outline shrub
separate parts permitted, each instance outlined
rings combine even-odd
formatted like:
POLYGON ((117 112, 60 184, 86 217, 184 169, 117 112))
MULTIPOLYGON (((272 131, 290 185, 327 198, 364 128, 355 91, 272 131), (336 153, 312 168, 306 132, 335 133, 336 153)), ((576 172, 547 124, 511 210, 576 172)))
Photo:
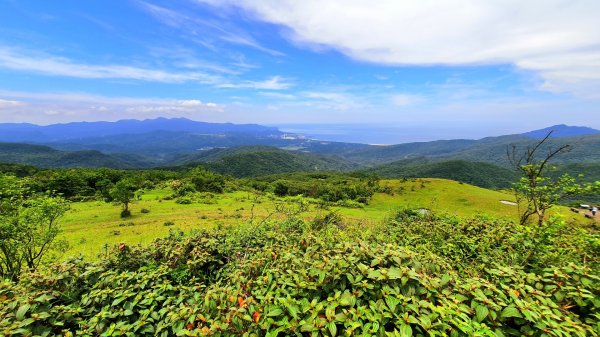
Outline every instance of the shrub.
POLYGON ((54 266, 48 272, 34 274, 17 284, 6 282, 0 283, 0 335, 23 334, 89 335, 132 334, 139 336, 171 335, 260 336, 292 335, 296 333, 329 336, 346 334, 361 336, 409 335, 418 336, 595 336, 599 318, 600 278, 589 268, 572 264, 557 268, 545 268, 538 273, 528 273, 513 267, 491 267, 479 277, 458 275, 434 255, 415 252, 395 244, 348 238, 334 242, 325 233, 303 234, 290 225, 266 223, 256 227, 236 227, 223 232, 201 232, 190 238, 176 231, 146 248, 122 246, 107 261, 91 264, 73 261, 54 266))
POLYGON ((175 200, 175 203, 180 204, 186 205, 188 204, 192 204, 192 200, 190 198, 186 197, 182 197, 175 200))
POLYGON ((209 171, 208 171, 201 167, 197 167, 190 171, 189 176, 192 183, 195 187, 198 192, 204 192, 223 193, 225 186, 225 179, 222 175, 209 171))
POLYGON ((150 210, 143 208, 140 210, 140 212, 145 214, 150 213, 150 210))
POLYGON ((172 226, 176 224, 172 221, 167 221, 163 223, 163 226, 172 226))
POLYGON ((51 266, 46 270, 25 276, 19 283, 0 281, 0 335, 118 335, 157 336, 185 335, 240 336, 336 335, 376 336, 598 336, 600 325, 600 280, 597 263, 600 252, 590 242, 597 242, 597 234, 572 229, 557 219, 546 230, 538 232, 503 221, 482 217, 466 220, 404 210, 381 226, 373 227, 327 225, 338 221, 335 213, 327 213, 315 226, 295 217, 283 221, 199 231, 188 236, 171 229, 168 236, 157 240, 147 247, 120 245, 101 261, 93 263, 74 260, 51 266), (540 246, 531 257, 527 254, 534 245, 540 246), (579 247, 564 247, 568 241, 579 247))
POLYGON ((120 217, 123 218, 131 217, 131 211, 129 210, 122 210, 120 214, 120 217))
POLYGON ((316 230, 321 230, 330 226, 342 227, 343 223, 343 219, 338 213, 334 212, 330 212, 322 216, 322 215, 316 216, 311 223, 311 229, 316 230))

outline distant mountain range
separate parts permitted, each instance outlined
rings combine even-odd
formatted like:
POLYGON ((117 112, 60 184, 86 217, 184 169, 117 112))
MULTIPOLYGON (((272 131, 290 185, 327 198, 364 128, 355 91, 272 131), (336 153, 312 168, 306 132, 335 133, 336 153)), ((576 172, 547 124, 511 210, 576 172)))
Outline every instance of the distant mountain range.
POLYGON ((253 124, 210 123, 194 121, 183 118, 156 118, 158 119, 135 120, 122 120, 114 122, 79 122, 42 126, 25 123, 8 123, 0 124, 0 142, 36 142, 40 143, 59 142, 78 142, 83 140, 96 139, 126 135, 138 135, 160 131, 178 133, 186 133, 210 135, 218 135, 237 134, 258 137, 281 136, 282 132, 276 128, 253 124))
POLYGON ((43 167, 78 167, 145 168, 151 167, 200 164, 216 171, 238 177, 244 177, 303 171, 345 171, 358 169, 388 177, 414 177, 422 175, 444 177, 488 187, 502 187, 514 178, 509 171, 506 150, 509 146, 526 147, 554 130, 547 146, 554 147, 569 143, 574 146, 573 150, 556 158, 559 164, 578 164, 580 168, 595 169, 600 160, 600 131, 589 128, 560 125, 516 135, 510 135, 473 140, 465 139, 410 143, 384 146, 305 139, 300 135, 286 134, 275 128, 252 124, 242 125, 197 122, 186 119, 159 119, 150 120, 126 120, 115 122, 87 122, 39 126, 28 124, 0 124, 0 151, 0 162, 27 164, 43 167), (490 180, 486 176, 497 177, 490 180))
POLYGON ((538 139, 542 139, 552 131, 551 137, 553 138, 572 137, 590 135, 596 134, 600 134, 600 130, 593 129, 593 128, 578 126, 569 126, 563 124, 557 125, 545 128, 524 133, 524 135, 534 138, 538 139))

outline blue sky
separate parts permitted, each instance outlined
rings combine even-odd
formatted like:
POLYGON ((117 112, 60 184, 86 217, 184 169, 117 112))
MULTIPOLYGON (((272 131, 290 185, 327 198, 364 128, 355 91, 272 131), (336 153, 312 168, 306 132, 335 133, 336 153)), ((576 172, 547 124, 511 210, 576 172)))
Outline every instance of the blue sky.
POLYGON ((397 139, 392 131, 383 139, 365 136, 366 141, 383 142, 445 138, 473 138, 524 131, 560 123, 600 127, 600 1, 533 0, 526 2, 510 0, 485 2, 472 0, 412 1, 383 0, 374 5, 371 1, 213 0, 32 1, 0 0, 0 122, 30 122, 44 124, 84 120, 114 120, 130 118, 183 117, 205 121, 283 125, 300 130, 310 130, 312 125, 351 125, 348 132, 359 133, 376 130, 397 130, 397 139))

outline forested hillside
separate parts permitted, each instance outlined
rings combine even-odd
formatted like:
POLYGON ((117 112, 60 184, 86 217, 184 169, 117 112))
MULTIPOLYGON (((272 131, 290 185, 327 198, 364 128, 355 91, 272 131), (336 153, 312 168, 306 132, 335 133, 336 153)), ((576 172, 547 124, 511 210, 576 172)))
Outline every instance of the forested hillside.
POLYGON ((89 150, 75 151, 60 151, 47 146, 16 143, 0 143, 0 163, 11 163, 26 164, 44 167, 97 167, 122 168, 147 167, 148 163, 142 159, 135 156, 122 154, 112 155, 105 154, 98 151, 89 150))
POLYGON ((379 176, 389 178, 414 178, 425 177, 450 179, 486 188, 497 189, 511 187, 517 176, 513 170, 482 162, 472 162, 461 160, 441 161, 435 162, 425 159, 417 159, 394 162, 376 167, 365 171, 379 176))

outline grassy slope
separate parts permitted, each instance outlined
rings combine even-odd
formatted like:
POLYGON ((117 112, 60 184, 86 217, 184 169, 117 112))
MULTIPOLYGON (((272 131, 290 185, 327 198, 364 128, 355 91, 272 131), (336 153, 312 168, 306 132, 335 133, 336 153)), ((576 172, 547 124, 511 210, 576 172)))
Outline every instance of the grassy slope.
MULTIPOLYGON (((253 195, 247 192, 235 192, 222 195, 215 204, 202 204, 180 205, 171 200, 158 202, 160 198, 170 194, 168 190, 150 191, 132 205, 132 217, 124 221, 119 218, 120 206, 99 202, 80 202, 72 204, 72 209, 61 221, 64 231, 60 236, 69 242, 71 248, 65 255, 83 254, 91 259, 102 251, 103 245, 124 242, 131 244, 147 244, 156 238, 166 235, 171 228, 187 231, 219 225, 233 225, 250 221, 253 195), (176 225, 168 227, 163 225, 165 221, 173 221, 176 225), (132 221, 134 226, 119 226, 120 223, 132 221), (139 213, 143 207, 151 211, 146 214, 139 213), (115 236, 114 231, 120 232, 115 236)), ((484 214, 499 217, 515 218, 516 207, 499 203, 503 199, 512 200, 511 195, 443 179, 418 179, 413 181, 386 180, 381 183, 390 186, 395 191, 393 195, 379 193, 374 196, 370 204, 361 209, 335 207, 331 210, 338 212, 349 222, 363 223, 367 225, 382 221, 396 210, 403 207, 418 208, 428 208, 435 212, 449 213, 467 217, 484 214), (399 193, 401 187, 404 191, 399 193)), ((260 221, 275 210, 274 201, 262 196, 261 203, 255 204, 254 210, 255 222, 260 221)), ((309 211, 303 215, 308 221, 324 211, 311 204, 309 211)), ((571 220, 580 222, 585 219, 561 207, 561 212, 571 220)), ((282 218, 283 214, 274 214, 272 218, 282 218)))

